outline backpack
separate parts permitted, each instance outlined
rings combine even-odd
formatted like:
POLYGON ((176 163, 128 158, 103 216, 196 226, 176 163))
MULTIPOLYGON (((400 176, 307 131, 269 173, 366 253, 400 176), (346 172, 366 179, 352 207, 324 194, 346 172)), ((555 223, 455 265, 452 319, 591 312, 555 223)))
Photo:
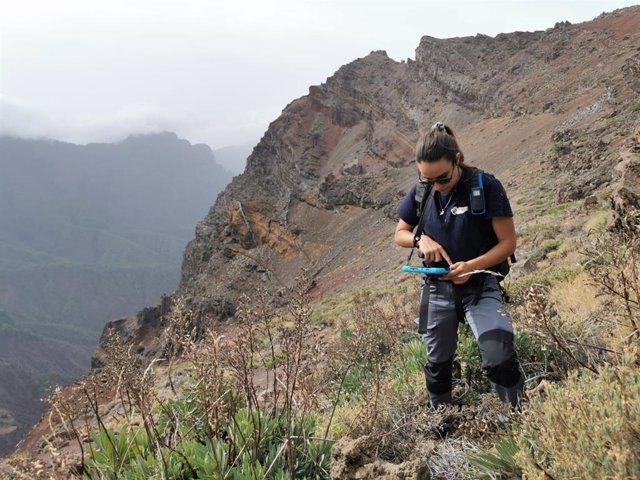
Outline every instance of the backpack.
MULTIPOLYGON (((424 212, 430 209, 433 199, 434 191, 431 185, 424 182, 417 182, 414 199, 418 207, 418 218, 420 219, 414 234, 414 248, 423 231, 424 221, 424 212)), ((484 189, 482 176, 484 172, 480 169, 474 168, 475 171, 471 180, 471 187, 469 191, 469 214, 474 215, 484 215, 486 211, 484 189)), ((509 259, 514 264, 517 260, 514 253, 509 258, 488 269, 499 274, 498 278, 498 282, 502 282, 510 271, 510 266, 509 259)), ((413 252, 413 247, 408 259, 409 261, 413 252)))

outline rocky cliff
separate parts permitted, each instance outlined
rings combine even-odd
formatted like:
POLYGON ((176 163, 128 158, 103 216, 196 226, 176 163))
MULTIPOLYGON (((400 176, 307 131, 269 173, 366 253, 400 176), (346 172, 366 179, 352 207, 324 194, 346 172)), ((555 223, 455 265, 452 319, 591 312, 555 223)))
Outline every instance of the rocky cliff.
MULTIPOLYGON (((393 280, 404 253, 391 245, 395 205, 414 180, 413 148, 419 132, 438 119, 451 125, 457 133, 468 162, 499 175, 507 186, 522 225, 536 215, 529 207, 543 196, 559 203, 579 200, 615 180, 614 167, 621 159, 621 150, 628 149, 638 120, 640 84, 640 8, 635 7, 607 14, 581 25, 560 23, 545 31, 445 39, 422 37, 414 61, 396 62, 379 50, 344 66, 319 86, 310 87, 309 94, 290 103, 272 123, 248 159, 246 169, 220 194, 186 249, 179 288, 160 305, 118 322, 118 329, 131 340, 144 338, 148 356, 157 354, 162 328, 162 314, 170 311, 172 301, 182 297, 203 323, 228 320, 234 316, 238 296, 264 284, 276 290, 290 283, 303 267, 315 280, 315 295, 393 280)), ((100 351, 96 353, 95 365, 100 365, 100 351)))

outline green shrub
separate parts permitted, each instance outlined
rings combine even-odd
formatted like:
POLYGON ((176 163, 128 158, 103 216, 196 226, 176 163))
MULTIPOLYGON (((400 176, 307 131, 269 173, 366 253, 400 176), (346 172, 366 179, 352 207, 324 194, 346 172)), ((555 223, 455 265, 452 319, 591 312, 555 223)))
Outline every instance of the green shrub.
POLYGON ((420 339, 416 339, 414 338, 403 345, 398 359, 395 364, 395 374, 397 377, 410 376, 416 373, 422 372, 427 359, 427 350, 424 342, 420 339))
POLYGON ((601 232, 605 230, 608 222, 609 214, 609 207, 597 211, 593 213, 583 226, 583 231, 587 233, 597 233, 601 232))
POLYGON ((341 388, 338 392, 340 385, 336 384, 335 392, 332 392, 330 396, 332 402, 338 400, 337 395, 340 394, 340 404, 361 398, 364 394, 369 386, 375 378, 373 369, 365 365, 353 365, 347 373, 341 386, 341 388))
POLYGON ((520 297, 526 293, 532 285, 537 284, 548 286, 553 286, 558 283, 569 280, 579 274, 581 270, 581 267, 569 268, 559 267, 561 268, 555 268, 539 273, 524 275, 513 281, 507 280, 505 286, 509 295, 512 299, 512 303, 516 304, 520 301, 520 297))
POLYGON ((101 428, 94 436, 95 447, 86 461, 86 474, 89 479, 144 478, 162 478, 183 479, 200 478, 241 480, 246 479, 289 478, 289 457, 293 460, 295 478, 323 479, 329 477, 331 443, 314 438, 316 426, 314 417, 290 418, 284 410, 269 414, 243 408, 237 411, 232 418, 226 419, 217 437, 209 437, 204 434, 206 430, 202 424, 204 417, 188 400, 180 399, 163 404, 158 423, 152 433, 154 440, 150 442, 147 434, 143 428, 128 430, 123 426, 119 433, 101 428), (290 457, 286 454, 291 447, 290 457))
POLYGON ((543 259, 551 252, 559 248, 563 241, 556 239, 549 239, 543 241, 538 248, 531 254, 529 258, 533 261, 539 261, 543 259))
POLYGON ((509 435, 496 443, 494 447, 495 452, 490 450, 486 450, 479 453, 469 455, 469 461, 471 465, 476 471, 479 478, 487 479, 520 478, 521 471, 517 464, 515 457, 519 450, 519 448, 513 436, 509 435))
POLYGON ((567 210, 571 207, 575 205, 575 202, 567 202, 559 204, 555 204, 551 206, 547 209, 545 213, 548 215, 556 215, 566 211, 567 210))
POLYGON ((87 464, 87 474, 88 478, 105 479, 115 479, 126 474, 133 462, 138 466, 135 470, 148 469, 146 464, 141 466, 139 457, 143 456, 149 447, 148 438, 144 430, 140 429, 128 432, 126 426, 122 426, 117 435, 112 428, 107 430, 102 426, 93 436, 96 450, 92 450, 90 460, 87 464))
POLYGON ((571 145, 565 142, 557 142, 553 145, 552 150, 553 152, 558 155, 564 155, 570 152, 571 150, 571 145))
POLYGON ((470 400, 476 400, 477 394, 490 391, 490 383, 483 373, 481 354, 475 338, 468 324, 466 322, 458 328, 458 344, 454 364, 454 383, 462 382, 466 390, 471 396, 470 400), (461 381, 456 381, 455 377, 459 377, 461 381))
POLYGON ((588 371, 573 372, 566 382, 549 385, 544 398, 540 397, 533 399, 524 418, 518 441, 521 448, 516 457, 526 478, 541 480, 547 478, 545 471, 553 478, 640 478, 640 435, 640 370, 635 361, 631 360, 620 366, 604 367, 598 375, 588 371))
POLYGON ((561 352, 554 348, 544 344, 540 337, 535 337, 524 331, 515 331, 515 342, 517 355, 520 363, 527 377, 542 376, 548 378, 564 378, 564 373, 559 371, 558 365, 562 365, 563 361, 561 352))
POLYGON ((391 385, 391 390, 393 394, 399 397, 410 396, 414 397, 424 391, 425 387, 424 382, 424 366, 427 360, 427 350, 424 341, 417 334, 412 334, 402 346, 395 358, 393 366, 389 373, 391 385))

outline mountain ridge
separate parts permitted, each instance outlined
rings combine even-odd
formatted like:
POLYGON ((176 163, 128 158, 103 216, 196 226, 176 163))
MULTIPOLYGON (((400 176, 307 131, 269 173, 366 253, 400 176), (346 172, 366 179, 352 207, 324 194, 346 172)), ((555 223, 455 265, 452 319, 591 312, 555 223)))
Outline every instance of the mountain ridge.
MULTIPOLYGON (((564 22, 544 31, 443 39, 422 36, 414 61, 396 62, 379 50, 342 66, 322 84, 310 87, 309 94, 291 101, 272 123, 249 157, 244 172, 233 180, 196 228, 196 235, 185 250, 180 284, 174 297, 186 297, 196 314, 213 322, 233 318, 235 301, 242 292, 260 285, 282 288, 304 266, 309 269, 321 291, 329 284, 338 292, 346 276, 361 285, 367 275, 346 272, 348 263, 355 272, 374 268, 370 260, 352 258, 362 247, 357 238, 373 238, 376 246, 384 245, 384 235, 371 225, 390 225, 396 203, 412 184, 413 147, 419 131, 437 119, 453 125, 470 162, 498 175, 513 171, 512 185, 523 184, 526 170, 538 171, 555 162, 556 180, 538 188, 562 202, 583 197, 611 181, 610 169, 617 163, 620 125, 628 115, 629 97, 639 89, 633 73, 640 63, 633 27, 638 21, 640 7, 630 7, 575 26, 564 22), (559 134, 577 146, 565 156, 550 154, 559 134), (575 157, 572 168, 562 172, 557 161, 575 157), (605 145, 588 138, 608 135, 613 139, 605 145), (496 157, 491 150, 515 154, 496 157), (564 81, 569 73, 576 83, 564 81)), ((388 268, 397 249, 385 247, 381 258, 388 268)))

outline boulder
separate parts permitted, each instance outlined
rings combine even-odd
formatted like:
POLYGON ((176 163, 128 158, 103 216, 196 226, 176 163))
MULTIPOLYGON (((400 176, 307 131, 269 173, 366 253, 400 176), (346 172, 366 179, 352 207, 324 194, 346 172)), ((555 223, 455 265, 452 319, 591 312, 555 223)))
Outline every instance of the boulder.
POLYGON ((624 231, 635 233, 640 232, 640 154, 628 150, 621 152, 622 161, 616 166, 615 170, 619 176, 619 180, 615 185, 614 189, 611 196, 611 203, 612 211, 609 220, 609 228, 613 230, 624 231))
POLYGON ((596 195, 590 195, 584 198, 583 205, 585 208, 589 208, 594 207, 598 205, 598 199, 596 195))

